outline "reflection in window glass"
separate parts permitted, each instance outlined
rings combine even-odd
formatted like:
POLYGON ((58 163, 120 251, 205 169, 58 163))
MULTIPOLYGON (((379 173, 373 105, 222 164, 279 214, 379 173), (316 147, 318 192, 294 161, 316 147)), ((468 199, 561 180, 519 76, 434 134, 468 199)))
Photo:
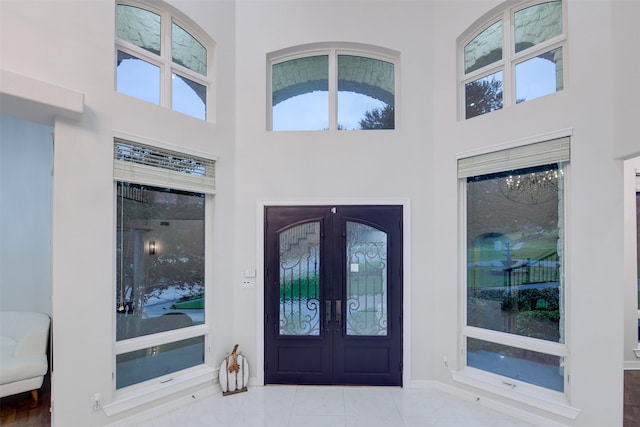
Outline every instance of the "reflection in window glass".
POLYGON ((542 387, 560 392, 564 392, 564 362, 562 357, 489 342, 472 338, 467 338, 467 365, 479 369, 542 387))
POLYGON ((328 90, 328 56, 322 55, 290 60, 272 65, 272 130, 328 130, 329 103, 328 90))
POLYGON ((143 9, 126 5, 118 4, 116 7, 116 31, 117 37, 149 51, 159 55, 161 51, 160 46, 160 41, 161 21, 159 15, 143 9))
POLYGON ((516 53, 562 34, 562 2, 558 0, 539 4, 518 11, 514 13, 515 26, 515 51, 516 53))
POLYGON ((563 263, 562 223, 561 216, 563 209, 563 170, 556 164, 467 178, 467 325, 475 327, 556 342, 564 342, 563 313, 561 302, 563 298, 563 290, 561 270, 563 263))
POLYGON ((394 65, 385 61, 363 57, 347 55, 338 55, 338 129, 348 130, 361 129, 394 129, 394 94, 395 90, 394 65))
POLYGON ((207 52, 204 46, 191 35, 178 25, 174 23, 172 25, 172 60, 176 63, 186 67, 204 76, 207 76, 207 52))
POLYGON ((150 347, 132 352, 116 355, 116 390, 125 387, 175 372, 192 367, 204 364, 204 337, 200 336, 188 339, 150 347))
POLYGON ((206 119, 206 87, 200 84, 174 73, 172 76, 172 109, 179 112, 204 120, 206 119))
POLYGON ((160 104, 160 68, 157 66, 121 51, 117 52, 117 91, 121 93, 141 99, 151 103, 160 104))
POLYGON ((117 239, 116 340, 122 340, 191 326, 204 323, 204 195, 141 185, 117 182, 117 239))
POLYGON ((466 119, 497 110, 502 108, 503 104, 503 94, 502 71, 500 71, 490 75, 465 84, 466 119))
POLYGON ((519 103, 530 100, 559 91, 563 89, 563 69, 562 47, 517 64, 515 68, 516 80, 516 102, 519 103))
POLYGON ((502 22, 501 19, 483 31, 464 47, 464 72, 467 73, 479 69, 502 59, 502 22))

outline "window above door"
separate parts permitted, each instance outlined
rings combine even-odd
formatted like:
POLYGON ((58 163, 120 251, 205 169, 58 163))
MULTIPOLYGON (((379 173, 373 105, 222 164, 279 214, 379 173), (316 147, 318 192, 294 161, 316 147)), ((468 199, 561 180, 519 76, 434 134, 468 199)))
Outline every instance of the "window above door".
POLYGON ((268 110, 268 129, 276 131, 351 130, 396 129, 396 98, 397 89, 396 66, 399 61, 399 53, 387 49, 356 44, 326 44, 322 43, 295 47, 271 53, 267 56, 268 66, 268 96, 271 100, 268 110))

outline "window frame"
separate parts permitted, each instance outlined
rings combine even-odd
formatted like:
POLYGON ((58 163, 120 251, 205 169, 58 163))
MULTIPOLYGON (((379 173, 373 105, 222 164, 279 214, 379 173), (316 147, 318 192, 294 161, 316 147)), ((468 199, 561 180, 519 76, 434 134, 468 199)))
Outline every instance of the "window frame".
POLYGON ((116 1, 114 11, 121 5, 135 7, 151 12, 160 16, 160 55, 156 54, 125 40, 119 38, 117 34, 117 15, 114 22, 114 39, 115 43, 114 56, 114 90, 118 93, 138 99, 151 104, 167 108, 175 112, 207 122, 215 122, 214 82, 213 73, 214 68, 215 44, 196 24, 191 22, 187 17, 163 3, 149 3, 137 0, 116 1), (160 71, 160 98, 159 103, 155 104, 117 90, 117 84, 118 50, 159 67, 160 71), (206 87, 205 118, 203 119, 175 110, 173 106, 172 73, 184 77, 206 87), (175 23, 202 45, 207 53, 206 76, 173 61, 172 54, 172 26, 175 23))
MULTIPOLYGON (((636 170, 635 181, 635 191, 636 195, 640 193, 640 170, 636 170)), ((637 341, 636 350, 634 350, 636 357, 640 358, 640 332, 637 337, 637 341)), ((640 325, 640 301, 637 304, 637 320, 640 325)), ((636 265, 636 280, 640 275, 640 265, 636 265)), ((636 234, 640 228, 640 222, 636 221, 636 234)), ((640 252, 640 245, 636 244, 636 249, 637 253, 640 252)), ((636 209, 638 209, 637 203, 637 195, 636 198, 636 209)))
MULTIPOLYGON (((563 81, 563 89, 553 93, 558 93, 568 88, 567 31, 567 0, 561 0, 562 22, 562 30, 561 34, 515 53, 515 13, 533 6, 549 2, 553 0, 534 0, 519 3, 512 7, 502 5, 491 11, 467 29, 458 42, 458 120, 466 120, 517 105, 515 69, 516 65, 558 48, 562 48, 563 67, 562 71, 563 81), (501 71, 503 72, 502 91, 502 107, 497 110, 467 118, 466 111, 465 85, 477 80, 501 71), (502 21, 502 59, 467 73, 464 70, 464 48, 480 34, 498 21, 502 21)), ((554 94, 550 93, 541 97, 554 94)))
MULTIPOLYGON (((204 288, 205 298, 204 323, 196 325, 120 340, 116 340, 117 314, 112 309, 112 401, 103 407, 107 415, 114 415, 168 395, 215 379, 217 373, 212 354, 213 339, 211 335, 212 310, 213 268, 213 234, 215 191, 215 167, 216 157, 193 152, 166 144, 118 132, 114 134, 113 142, 114 146, 119 142, 140 146, 190 157, 212 163, 213 182, 208 183, 214 187, 205 193, 204 214, 204 288), (202 336, 204 340, 204 360, 202 364, 166 374, 120 388, 116 388, 117 355, 179 341, 202 336)), ((114 158, 113 195, 113 246, 113 291, 110 307, 115 308, 117 304, 117 216, 117 182, 123 182, 153 186, 152 178, 122 178, 128 172, 117 171, 119 161, 114 158)), ((156 180, 155 187, 167 187, 165 180, 170 179, 171 171, 156 180)), ((174 190, 185 191, 189 184, 182 181, 174 190)), ((195 178, 193 192, 202 193, 202 188, 195 178)))
MULTIPOLYGON (((467 325, 467 314, 467 182, 466 177, 458 177, 458 227, 459 231, 458 274, 459 297, 458 316, 459 325, 458 344, 458 368, 450 371, 455 381, 474 386, 514 400, 520 401, 569 418, 575 418, 580 411, 569 406, 571 394, 570 373, 571 368, 570 349, 570 305, 567 301, 570 293, 569 261, 568 250, 570 239, 570 227, 567 221, 568 213, 567 196, 570 192, 570 174, 571 164, 570 159, 563 162, 564 182, 563 210, 562 215, 564 239, 563 248, 565 254, 560 274, 563 276, 563 295, 564 339, 563 343, 534 338, 467 325), (556 391, 467 365, 467 338, 473 338, 494 343, 542 353, 562 358, 563 367, 564 387, 562 392, 556 391)), ((487 154, 498 154, 514 148, 526 147, 536 143, 542 143, 556 139, 570 137, 570 132, 562 131, 551 134, 491 147, 487 149, 458 155, 458 161, 487 154)))
MULTIPOLYGON (((357 43, 314 43, 305 45, 296 46, 268 53, 266 64, 266 97, 267 103, 266 126, 267 131, 276 132, 293 132, 289 130, 273 130, 272 75, 273 65, 292 60, 316 56, 328 56, 328 90, 329 94, 328 111, 328 131, 338 131, 338 55, 348 55, 383 61, 393 64, 394 68, 394 129, 383 129, 392 131, 399 129, 399 75, 400 53, 391 49, 357 43)), ((304 132, 324 132, 324 130, 305 130, 304 132)), ((371 130, 383 130, 381 129, 367 129, 371 130)))

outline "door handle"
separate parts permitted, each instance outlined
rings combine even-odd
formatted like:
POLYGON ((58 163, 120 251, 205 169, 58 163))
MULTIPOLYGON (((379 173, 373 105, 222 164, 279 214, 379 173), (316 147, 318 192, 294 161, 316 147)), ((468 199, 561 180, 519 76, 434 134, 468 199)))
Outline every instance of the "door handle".
POLYGON ((325 321, 327 326, 329 326, 331 322, 332 313, 331 306, 331 300, 326 300, 325 303, 325 321))
POLYGON ((339 325, 341 323, 342 319, 342 301, 340 300, 336 300, 336 323, 339 325))

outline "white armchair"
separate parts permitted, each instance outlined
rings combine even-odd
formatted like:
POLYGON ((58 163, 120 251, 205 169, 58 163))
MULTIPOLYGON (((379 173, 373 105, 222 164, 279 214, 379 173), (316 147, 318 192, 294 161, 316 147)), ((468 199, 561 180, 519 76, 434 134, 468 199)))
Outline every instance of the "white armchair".
POLYGON ((48 315, 34 312, 5 311, 0 313, 0 397, 11 395, 23 392, 30 391, 35 403, 38 403, 38 390, 43 385, 44 376, 48 370, 47 346, 49 335, 50 319, 48 315))

